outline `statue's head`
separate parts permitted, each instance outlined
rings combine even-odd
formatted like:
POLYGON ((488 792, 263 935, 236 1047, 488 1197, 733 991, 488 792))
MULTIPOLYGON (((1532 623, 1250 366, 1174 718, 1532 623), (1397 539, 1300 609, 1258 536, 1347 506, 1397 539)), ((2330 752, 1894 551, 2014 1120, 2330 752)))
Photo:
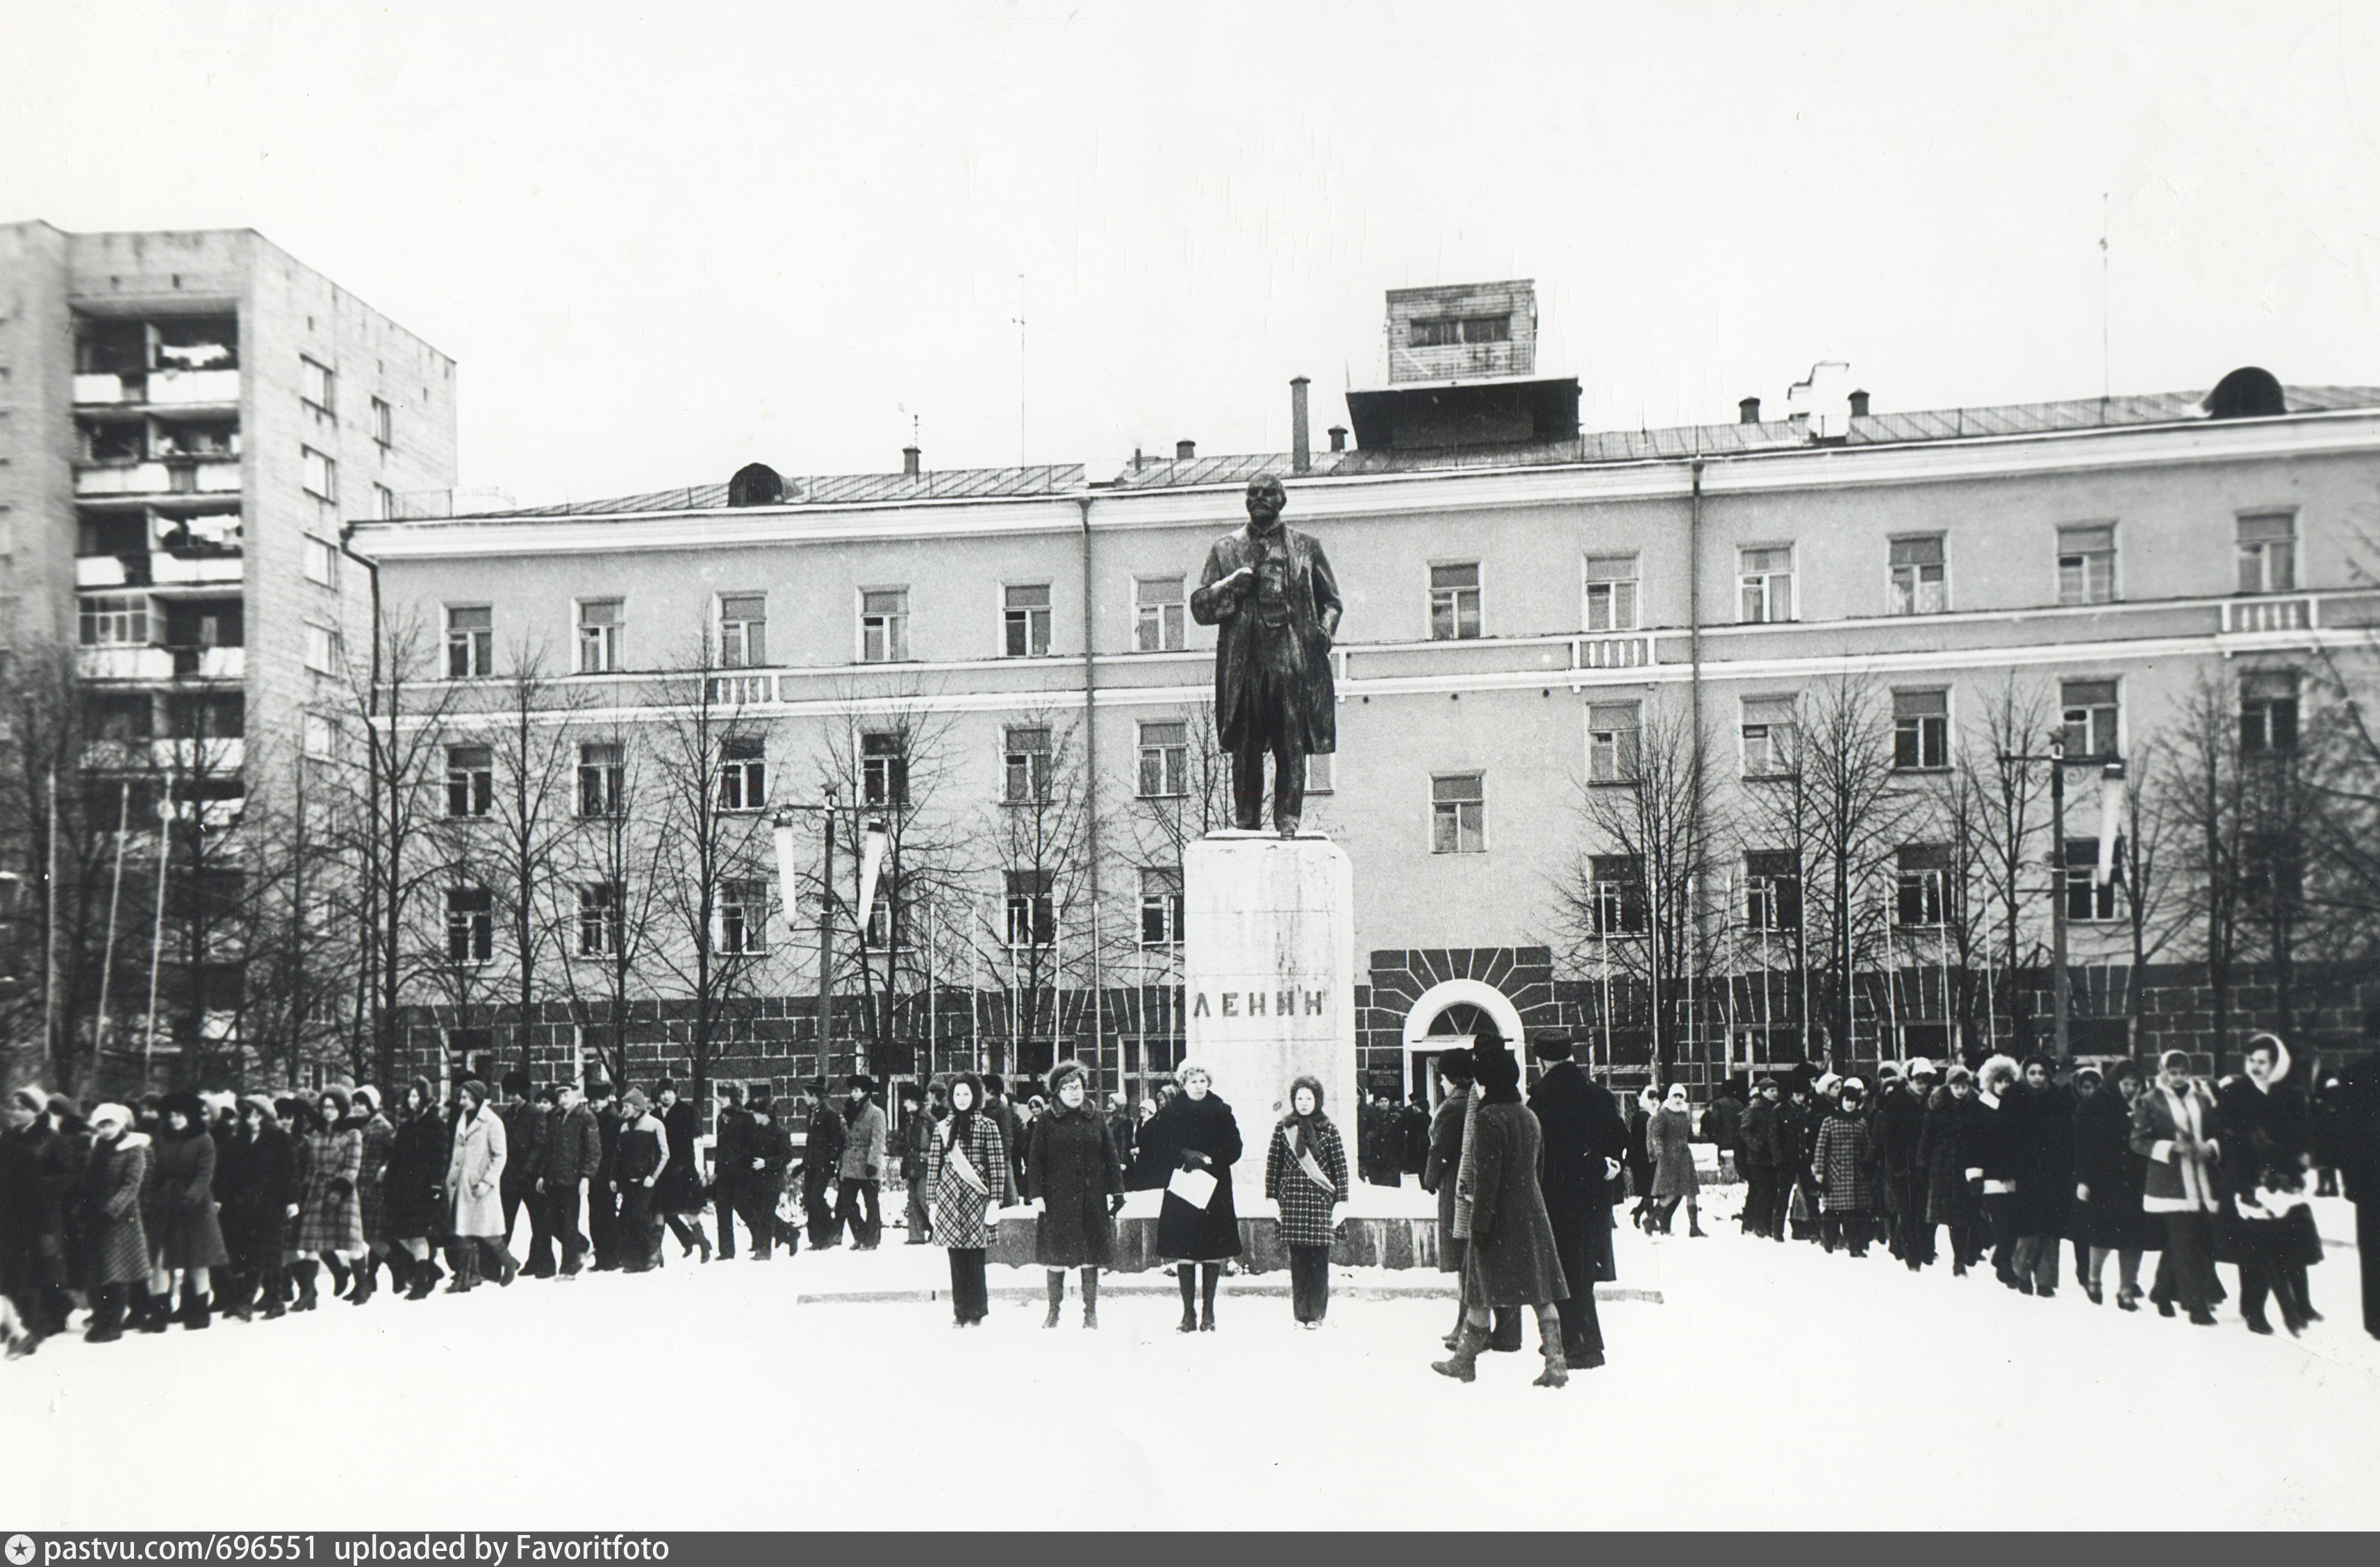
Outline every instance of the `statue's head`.
POLYGON ((1276 524, 1286 502, 1285 491, 1280 480, 1269 472, 1258 474, 1249 480, 1245 493, 1245 503, 1252 525, 1261 530, 1276 524))

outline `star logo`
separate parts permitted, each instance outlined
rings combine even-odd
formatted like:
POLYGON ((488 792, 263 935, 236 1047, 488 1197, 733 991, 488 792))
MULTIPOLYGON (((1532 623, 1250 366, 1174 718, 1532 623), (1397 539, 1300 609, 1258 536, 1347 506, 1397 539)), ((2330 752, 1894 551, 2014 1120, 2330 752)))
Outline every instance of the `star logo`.
POLYGON ((35 1553, 35 1544, 30 1537, 21 1532, 10 1536, 6 1543, 6 1559, 11 1567, 25 1567, 33 1561, 35 1553))

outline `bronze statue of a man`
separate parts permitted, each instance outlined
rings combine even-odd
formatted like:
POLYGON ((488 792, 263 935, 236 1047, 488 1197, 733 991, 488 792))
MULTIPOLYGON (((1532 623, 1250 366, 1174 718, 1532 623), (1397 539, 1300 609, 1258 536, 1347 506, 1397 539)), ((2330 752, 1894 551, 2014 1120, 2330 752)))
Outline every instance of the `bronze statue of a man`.
POLYGON ((1306 755, 1336 751, 1335 695, 1329 654, 1343 609, 1330 567, 1318 541, 1281 524, 1286 492, 1279 480, 1269 472, 1251 480, 1245 492, 1248 526, 1213 544, 1189 607, 1198 624, 1219 626, 1215 705, 1220 741, 1232 758, 1233 820, 1239 830, 1258 829, 1263 803, 1265 758, 1269 751, 1274 767, 1273 816, 1275 829, 1284 838, 1295 834, 1302 812, 1306 755))

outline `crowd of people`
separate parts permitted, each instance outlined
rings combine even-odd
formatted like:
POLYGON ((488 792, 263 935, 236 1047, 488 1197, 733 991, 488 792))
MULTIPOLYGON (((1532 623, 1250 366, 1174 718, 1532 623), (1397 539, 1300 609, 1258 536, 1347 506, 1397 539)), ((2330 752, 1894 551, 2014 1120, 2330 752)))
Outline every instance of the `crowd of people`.
MULTIPOLYGON (((1537 1318, 1546 1387, 1605 1361, 1593 1285, 1613 1278, 1614 1209, 1633 1193, 1633 1223, 1669 1235, 1683 1205, 1690 1238, 1703 1238, 1694 1142, 1708 1141, 1743 1180, 1742 1233, 1864 1257, 1876 1244, 1914 1271, 1940 1258, 2038 1299, 2057 1294, 2068 1248, 2081 1292, 2102 1304, 2107 1258, 2118 1258, 2115 1304, 2214 1325, 2221 1262, 2235 1267, 2241 1319, 2260 1334, 2319 1321, 2307 1282, 2324 1249, 2306 1200, 2343 1173, 2358 1216, 2367 1329, 2380 1336, 2372 1276, 2380 1183, 2380 1083, 2370 1062, 2344 1075, 2301 1073, 2278 1037, 2254 1035, 2238 1074, 2208 1086, 2173 1051, 2149 1075, 2129 1061, 2062 1071, 2046 1056, 1938 1068, 1925 1059, 1880 1064, 1876 1082, 1810 1071, 1723 1086, 1697 1120, 1682 1084, 1644 1090, 1628 1112, 1555 1036, 1535 1041, 1540 1075, 1523 1099, 1521 1063, 1491 1027, 1436 1058, 1438 1105, 1359 1104, 1358 1173, 1390 1184, 1414 1172, 1438 1203, 1438 1266, 1459 1276, 1457 1316, 1437 1371, 1469 1382, 1484 1348, 1520 1349, 1524 1310, 1537 1318)), ((332 1085, 310 1096, 173 1093, 90 1108, 29 1085, 9 1094, 0 1140, 0 1337, 20 1356, 85 1309, 89 1341, 316 1310, 325 1294, 361 1306, 385 1289, 408 1300, 537 1278, 660 1269, 674 1236, 683 1257, 734 1257, 740 1225, 756 1261, 801 1247, 878 1246, 893 1139, 871 1077, 851 1075, 839 1104, 822 1079, 799 1089, 800 1145, 767 1094, 722 1086, 706 1171, 698 1107, 664 1079, 648 1092, 595 1080, 539 1087, 516 1072, 496 1099, 476 1079, 443 1097, 419 1079, 389 1102, 376 1087, 332 1085), (512 1249, 525 1210, 527 1259, 512 1249)), ((1099 1273, 1114 1266, 1126 1191, 1162 1188, 1152 1248, 1177 1273, 1184 1333, 1214 1332, 1219 1282, 1243 1248, 1232 1176, 1248 1148, 1207 1065, 1186 1062, 1147 1104, 1092 1103, 1088 1074, 1070 1059, 1018 1100, 996 1074, 902 1085, 897 1175, 906 1187, 906 1241, 947 1251, 954 1327, 979 1326, 990 1311, 985 1266, 1002 1209, 1029 1205, 1052 1329, 1077 1277, 1085 1327, 1097 1328, 1099 1273)), ((1349 1155, 1316 1078, 1301 1077, 1265 1140, 1263 1192, 1279 1209, 1295 1321, 1315 1330, 1327 1318, 1336 1209, 1349 1198, 1349 1155)))
MULTIPOLYGON (((2073 1282, 2095 1306, 2107 1301, 2107 1260, 2118 1259, 2114 1304, 2212 1327, 2227 1292, 2216 1265, 2234 1268, 2240 1318, 2252 1333, 2274 1332, 2268 1306, 2293 1336, 2322 1317, 2311 1299, 2308 1270, 2324 1257, 2309 1198, 2336 1189, 2341 1172, 2357 1208, 2366 1326, 2377 1337, 2369 1213, 2380 1201, 2380 1132, 2375 1132, 2371 1063, 2347 1074, 2301 1072, 2280 1038, 2263 1032, 2249 1039, 2240 1071, 2210 1084, 2193 1076, 2189 1056, 2169 1051, 2149 1070, 2129 1060, 2062 1069, 2051 1057, 1993 1055, 1973 1069, 1919 1059, 1879 1065, 1876 1085, 1830 1074, 1759 1078, 1746 1102, 1726 1087, 1703 1113, 1704 1135, 1734 1162, 1747 1184, 1741 1227, 1753 1237, 1801 1239, 1862 1257, 1877 1243, 1912 1271, 1938 1261, 1946 1245, 1954 1276, 1990 1269, 2005 1288, 2034 1298, 2053 1297, 2061 1286, 2061 1256, 2071 1251, 2073 1282), (2141 1270, 2152 1253, 2157 1261, 2144 1289, 2141 1270)), ((1638 1222, 1662 1226, 1663 1172, 1645 1184, 1638 1222)), ((1631 1135, 1640 1148, 1655 1117, 1640 1113, 1631 1135)))

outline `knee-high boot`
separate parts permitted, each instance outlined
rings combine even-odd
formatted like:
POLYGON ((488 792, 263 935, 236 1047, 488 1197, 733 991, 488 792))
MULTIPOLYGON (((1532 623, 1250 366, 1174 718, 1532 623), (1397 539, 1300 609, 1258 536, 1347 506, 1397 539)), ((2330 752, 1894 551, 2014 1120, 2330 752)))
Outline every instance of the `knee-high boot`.
POLYGON ((1221 1270, 1220 1263, 1201 1264, 1201 1309, 1199 1331, 1212 1331, 1216 1330, 1215 1301, 1221 1270))
POLYGON ((294 1309, 300 1312, 310 1311, 319 1306, 317 1284, 318 1262, 311 1258, 306 1258, 288 1265, 295 1278, 298 1294, 294 1309))
POLYGON ((1432 1369, 1439 1374, 1464 1382, 1475 1381, 1477 1355, 1488 1346, 1488 1330, 1466 1318, 1458 1335, 1456 1345, 1449 1360, 1432 1363, 1432 1369))
POLYGON ((1177 1330, 1187 1334, 1196 1331, 1197 1327, 1196 1294, 1196 1264, 1183 1263, 1176 1266, 1183 1308, 1183 1316, 1177 1330))
POLYGON ((1084 1305, 1083 1324, 1087 1330, 1098 1328, 1097 1306, 1099 1284, 1099 1269, 1095 1267, 1086 1267, 1081 1269, 1081 1285, 1084 1305))
POLYGON ((1534 1379, 1533 1385, 1560 1388, 1568 1385, 1569 1373, 1562 1345, 1559 1317, 1553 1306, 1541 1305, 1536 1307, 1544 1367, 1539 1376, 1534 1379))
POLYGON ((1046 1282, 1048 1306, 1044 1324, 1044 1329, 1053 1329, 1058 1326, 1063 1300, 1065 1281, 1062 1270, 1051 1269, 1047 1271, 1046 1282))

